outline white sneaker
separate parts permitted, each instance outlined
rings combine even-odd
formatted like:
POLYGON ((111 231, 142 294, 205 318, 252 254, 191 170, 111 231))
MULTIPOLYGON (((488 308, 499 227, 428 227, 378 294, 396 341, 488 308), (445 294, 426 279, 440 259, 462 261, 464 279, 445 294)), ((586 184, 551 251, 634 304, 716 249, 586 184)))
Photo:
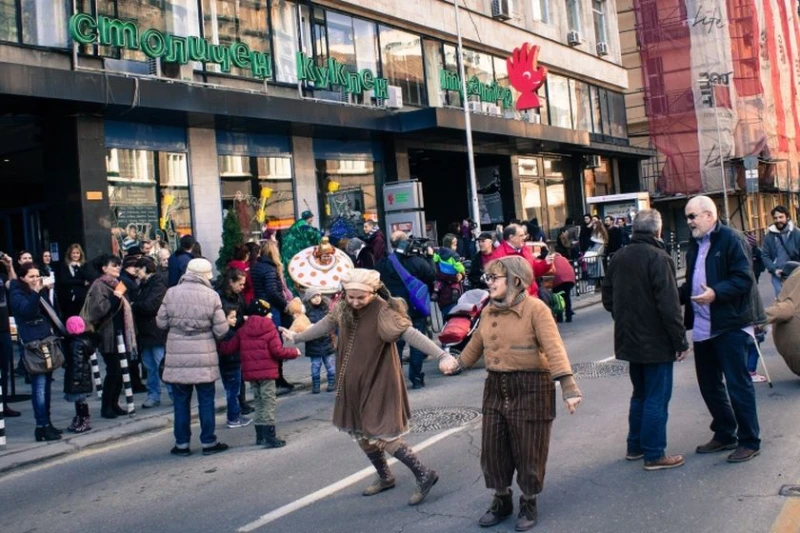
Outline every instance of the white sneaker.
POLYGON ((237 420, 233 421, 227 421, 227 428, 235 428, 246 427, 252 423, 252 419, 242 416, 240 416, 237 420))

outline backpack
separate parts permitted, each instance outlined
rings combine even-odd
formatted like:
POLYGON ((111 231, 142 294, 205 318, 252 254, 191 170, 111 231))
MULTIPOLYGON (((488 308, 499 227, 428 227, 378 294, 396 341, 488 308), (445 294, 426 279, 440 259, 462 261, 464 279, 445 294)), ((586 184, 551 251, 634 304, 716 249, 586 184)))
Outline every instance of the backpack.
POLYGON ((395 254, 390 254, 389 259, 409 293, 409 302, 417 312, 426 317, 430 316, 430 304, 431 300, 429 291, 427 286, 408 272, 402 265, 395 254))

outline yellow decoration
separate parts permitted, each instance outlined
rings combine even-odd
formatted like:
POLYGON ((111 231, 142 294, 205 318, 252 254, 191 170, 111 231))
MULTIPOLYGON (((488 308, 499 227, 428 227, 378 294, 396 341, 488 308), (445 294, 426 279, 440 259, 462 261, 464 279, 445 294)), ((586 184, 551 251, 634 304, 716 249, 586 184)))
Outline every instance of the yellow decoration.
POLYGON ((333 193, 338 191, 340 187, 340 183, 336 181, 332 180, 331 179, 328 183, 327 188, 328 188, 328 192, 333 193))
POLYGON ((167 228, 167 218, 165 217, 160 217, 159 220, 159 226, 161 230, 165 231, 167 228))
POLYGON ((173 205, 175 198, 173 195, 169 194, 164 194, 162 198, 162 205, 166 207, 169 207, 173 205))
POLYGON ((262 224, 265 222, 266 214, 265 210, 263 209, 259 209, 256 214, 256 218, 258 222, 262 224))
POLYGON ((261 200, 262 199, 267 199, 271 197, 273 191, 271 188, 267 187, 262 187, 260 193, 261 200))

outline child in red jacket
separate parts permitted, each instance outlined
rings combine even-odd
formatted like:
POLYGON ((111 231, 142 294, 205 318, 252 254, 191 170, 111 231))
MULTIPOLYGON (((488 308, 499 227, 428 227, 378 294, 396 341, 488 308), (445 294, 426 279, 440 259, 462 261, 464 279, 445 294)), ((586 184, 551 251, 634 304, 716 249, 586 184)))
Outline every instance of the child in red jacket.
POLYGON ((237 331, 233 338, 220 343, 220 352, 224 355, 240 352, 243 380, 250 382, 254 395, 256 444, 269 448, 278 448, 285 445, 285 441, 277 438, 275 431, 275 415, 277 403, 275 380, 279 377, 279 360, 294 359, 300 355, 299 348, 283 348, 279 332, 270 317, 270 306, 265 300, 255 299, 247 308, 245 322, 237 331))

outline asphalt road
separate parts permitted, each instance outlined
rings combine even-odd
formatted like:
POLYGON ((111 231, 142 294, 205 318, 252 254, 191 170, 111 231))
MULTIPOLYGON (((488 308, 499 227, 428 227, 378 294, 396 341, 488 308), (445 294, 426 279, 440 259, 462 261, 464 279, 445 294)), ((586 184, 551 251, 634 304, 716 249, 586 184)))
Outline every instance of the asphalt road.
MULTIPOLYGON (((439 471, 442 478, 423 505, 412 508, 405 503, 413 487, 413 476, 401 465, 394 465, 398 488, 367 499, 359 493, 373 479, 367 459, 347 436, 336 432, 330 423, 332 394, 311 395, 306 392, 280 399, 278 432, 290 443, 279 451, 255 448, 252 428, 226 430, 218 417, 218 437, 233 449, 217 456, 180 458, 168 454, 173 442, 170 431, 130 439, 107 448, 88 451, 48 464, 11 473, 0 479, 0 531, 81 533, 157 531, 163 533, 194 531, 219 532, 250 531, 277 533, 444 532, 482 531, 475 522, 488 506, 492 494, 484 487, 479 465, 480 419, 452 428, 413 433, 408 441, 426 446, 419 452, 425 462, 439 471)), ((692 453, 696 445, 708 440, 710 419, 698 393, 692 359, 677 365, 669 429, 669 452, 687 454, 686 466, 670 471, 648 472, 624 459, 630 384, 626 375, 579 378, 585 398, 577 414, 570 417, 561 406, 554 427, 545 489, 539 498, 540 520, 535 532, 768 532, 787 499, 777 495, 781 485, 800 482, 800 409, 800 379, 789 372, 769 341, 763 346, 775 387, 757 386, 763 445, 762 455, 747 464, 727 465, 723 455, 701 456, 692 453)), ((449 414, 469 418, 480 408, 484 370, 474 370, 461 376, 442 377, 429 362, 425 390, 410 392, 412 409, 450 408, 449 414)), ((597 362, 612 356, 612 323, 607 313, 597 306, 581 311, 573 324, 563 324, 562 332, 573 364, 597 362)), ((490 531, 514 531, 512 518, 490 531)), ((576 365, 590 375, 590 365, 576 365)), ((193 428, 195 449, 199 428, 193 428)))

